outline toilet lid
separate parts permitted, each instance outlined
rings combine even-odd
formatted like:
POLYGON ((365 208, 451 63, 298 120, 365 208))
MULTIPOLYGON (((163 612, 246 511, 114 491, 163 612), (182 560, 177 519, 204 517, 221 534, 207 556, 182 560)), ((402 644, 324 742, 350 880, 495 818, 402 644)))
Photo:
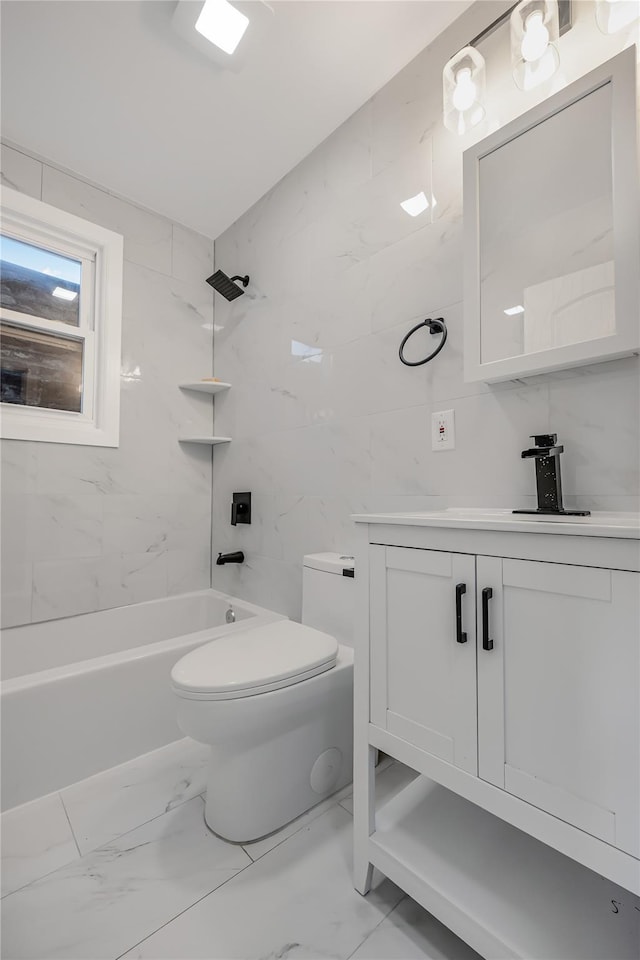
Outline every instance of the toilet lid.
POLYGON ((175 664, 171 674, 172 684, 178 693, 183 692, 188 696, 219 698, 247 696, 287 686, 329 670, 336 664, 338 644, 335 638, 312 628, 285 619, 236 634, 230 633, 192 651, 175 664))

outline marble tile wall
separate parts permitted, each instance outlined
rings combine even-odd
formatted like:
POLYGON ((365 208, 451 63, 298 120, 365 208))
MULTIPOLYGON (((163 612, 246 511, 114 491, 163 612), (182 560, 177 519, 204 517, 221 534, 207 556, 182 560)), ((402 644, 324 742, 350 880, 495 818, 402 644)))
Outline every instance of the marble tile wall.
POLYGON ((299 619, 301 606, 301 558, 305 552, 352 550, 353 511, 406 510, 461 505, 524 506, 536 500, 532 465, 519 459, 530 433, 555 430, 565 443, 564 484, 567 503, 597 509, 638 509, 640 457, 637 412, 640 402, 637 357, 491 387, 464 383, 462 365, 462 153, 468 146, 613 55, 636 38, 629 32, 607 37, 597 31, 592 0, 574 3, 574 28, 562 40, 562 71, 546 86, 523 95, 510 78, 508 27, 501 27, 481 48, 487 60, 488 119, 470 135, 459 139, 442 128, 441 73, 445 60, 509 6, 509 2, 477 2, 226 232, 215 244, 216 266, 230 273, 250 273, 257 298, 242 297, 231 304, 215 299, 215 375, 234 384, 216 403, 215 432, 233 437, 233 443, 214 452, 213 552, 242 548, 247 555, 244 566, 213 567, 214 586, 299 619), (401 338, 415 322, 428 316, 445 316, 451 334, 444 350, 431 365, 409 369, 396 356, 401 338), (430 414, 443 408, 456 410, 457 450, 435 454, 430 449, 430 414), (228 521, 233 490, 253 491, 253 525, 232 527, 228 521), (422 190, 437 203, 415 219, 405 214, 398 204, 422 190))
POLYGON ((213 315, 212 292, 203 280, 212 272, 213 242, 4 144, 1 153, 2 184, 124 234, 124 275, 120 444, 117 449, 2 440, 1 445, 2 525, 2 626, 6 626, 84 613, 210 586, 211 448, 177 443, 179 433, 209 434, 212 426, 212 398, 179 390, 177 383, 211 375, 213 315))

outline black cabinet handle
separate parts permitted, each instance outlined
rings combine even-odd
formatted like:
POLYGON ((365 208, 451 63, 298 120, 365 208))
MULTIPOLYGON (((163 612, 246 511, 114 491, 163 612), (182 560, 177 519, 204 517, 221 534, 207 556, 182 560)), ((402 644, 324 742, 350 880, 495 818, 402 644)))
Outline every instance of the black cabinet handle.
POLYGON ((462 631, 462 597, 466 592, 466 583, 458 583, 455 588, 456 596, 456 639, 458 643, 467 643, 467 633, 462 631))
POLYGON ((489 651, 493 649, 494 641, 489 638, 489 601, 493 595, 493 591, 491 587, 485 587, 482 591, 482 644, 483 650, 489 651))

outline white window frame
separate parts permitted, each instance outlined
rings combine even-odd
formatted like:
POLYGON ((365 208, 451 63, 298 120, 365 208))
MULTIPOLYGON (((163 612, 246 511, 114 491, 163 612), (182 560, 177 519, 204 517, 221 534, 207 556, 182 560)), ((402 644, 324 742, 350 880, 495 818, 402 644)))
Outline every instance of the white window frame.
POLYGON ((4 403, 0 403, 0 438, 8 439, 116 447, 119 442, 119 421, 122 303, 123 239, 121 235, 9 188, 2 188, 0 228, 3 234, 80 261, 82 265, 78 327, 1 308, 0 319, 19 328, 30 329, 83 342, 83 400, 81 413, 4 403))

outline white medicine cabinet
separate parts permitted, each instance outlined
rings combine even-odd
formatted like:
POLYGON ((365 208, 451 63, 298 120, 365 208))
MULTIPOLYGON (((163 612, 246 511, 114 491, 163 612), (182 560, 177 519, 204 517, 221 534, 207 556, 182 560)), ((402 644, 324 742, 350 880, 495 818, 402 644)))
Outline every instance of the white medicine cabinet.
POLYGON ((631 47, 464 152, 465 290, 465 380, 489 382, 518 378, 632 354, 640 349, 640 258, 636 108, 635 47, 631 47))

